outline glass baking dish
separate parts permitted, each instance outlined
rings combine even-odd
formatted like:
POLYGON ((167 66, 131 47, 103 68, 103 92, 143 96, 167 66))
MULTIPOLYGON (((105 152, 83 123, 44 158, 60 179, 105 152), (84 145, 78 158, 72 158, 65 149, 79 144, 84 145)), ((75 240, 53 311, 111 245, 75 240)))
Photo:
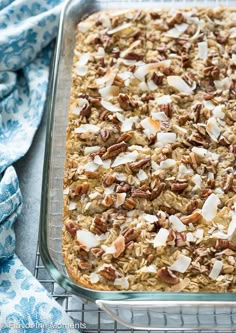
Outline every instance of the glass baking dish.
MULTIPOLYGON (((96 291, 82 287, 75 283, 69 278, 64 265, 61 248, 62 211, 63 203, 63 177, 65 154, 65 142, 68 106, 70 91, 71 74, 76 26, 79 21, 92 13, 102 10, 114 9, 141 8, 149 9, 154 7, 185 7, 200 6, 211 7, 219 5, 218 1, 212 0, 206 1, 198 0, 194 1, 190 0, 183 1, 179 0, 140 1, 110 0, 69 0, 65 5, 61 15, 58 39, 54 60, 50 85, 48 104, 48 121, 41 208, 40 243, 40 250, 44 264, 51 275, 63 288, 92 302, 96 302, 99 307, 103 309, 116 320, 127 327, 145 330, 196 331, 200 330, 209 331, 232 331, 236 322, 236 294, 198 293, 136 292, 120 292, 96 291)), ((236 0, 220 1, 226 6, 235 6, 236 0)))

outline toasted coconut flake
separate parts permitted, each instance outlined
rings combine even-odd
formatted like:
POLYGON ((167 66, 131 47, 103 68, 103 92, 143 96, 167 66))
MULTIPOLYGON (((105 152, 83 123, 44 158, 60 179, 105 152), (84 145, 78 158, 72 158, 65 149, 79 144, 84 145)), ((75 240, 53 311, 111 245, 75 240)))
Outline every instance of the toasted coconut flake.
POLYGON ((114 245, 109 246, 103 245, 101 245, 101 247, 105 252, 107 254, 114 254, 115 253, 115 249, 114 245))
POLYGON ((216 80, 215 79, 214 84, 217 90, 219 90, 228 91, 230 88, 232 83, 232 79, 228 77, 227 77, 222 80, 216 80))
POLYGON ((194 89, 195 89, 194 87, 190 87, 180 76, 169 76, 168 75, 167 80, 168 85, 174 88, 180 92, 182 92, 188 94, 192 94, 194 89))
POLYGON ((164 95, 156 99, 157 104, 160 105, 164 104, 168 104, 172 102, 171 96, 169 95, 164 95))
POLYGON ((231 211, 231 221, 228 227, 228 236, 230 236, 235 232, 236 228, 236 211, 231 211))
POLYGON ((208 58, 208 46, 207 42, 203 41, 204 42, 199 42, 198 45, 198 58, 205 60, 208 58))
POLYGON ((97 170, 99 167, 100 166, 93 162, 87 162, 89 163, 85 164, 84 169, 86 171, 92 171, 92 172, 97 170))
POLYGON ((63 190, 63 194, 66 195, 70 194, 69 193, 69 186, 67 187, 63 190))
POLYGON ((148 89, 151 91, 153 91, 157 89, 157 86, 153 80, 149 80, 147 83, 148 89))
POLYGON ((169 267, 170 269, 171 270, 176 271, 181 273, 185 273, 187 270, 191 262, 191 258, 187 256, 180 254, 177 260, 169 267))
POLYGON ((100 14, 99 21, 103 24, 101 25, 105 28, 111 28, 112 26, 112 24, 109 16, 105 13, 104 12, 101 16, 100 14))
POLYGON ((197 174, 192 177, 192 181, 194 182, 195 186, 193 187, 193 191, 200 189, 201 189, 202 183, 202 179, 200 175, 197 174))
POLYGON ((94 158, 94 163, 98 165, 103 165, 103 161, 99 155, 96 155, 94 158))
POLYGON ((128 54, 135 48, 141 44, 141 41, 139 40, 137 40, 133 42, 130 46, 131 47, 129 47, 125 50, 120 53, 120 58, 123 58, 128 54))
POLYGON ((139 84, 139 88, 143 91, 148 91, 149 89, 149 88, 146 82, 142 81, 144 82, 142 82, 139 84))
POLYGON ((116 185, 117 184, 113 184, 110 186, 105 188, 104 193, 105 195, 109 195, 113 193, 114 193, 116 185))
POLYGON ((174 292, 179 292, 185 289, 190 283, 191 282, 189 278, 185 278, 182 280, 177 284, 173 286, 169 289, 169 291, 174 292))
POLYGON ((131 117, 126 119, 122 122, 121 131, 122 132, 126 132, 132 130, 133 124, 135 123, 140 119, 137 116, 135 117, 131 117))
POLYGON ((169 220, 173 226, 176 230, 176 231, 181 232, 185 231, 186 229, 186 225, 182 223, 182 222, 177 216, 173 215, 171 215, 170 217, 169 215, 169 220))
POLYGON ((204 229, 202 228, 198 228, 195 233, 195 237, 198 239, 203 239, 204 233, 204 229))
POLYGON ((163 112, 152 112, 151 115, 153 119, 160 121, 168 121, 169 119, 165 113, 163 112))
POLYGON ((74 133, 78 134, 87 133, 98 133, 100 129, 100 127, 95 125, 89 124, 82 124, 84 125, 79 126, 81 127, 75 128, 74 133))
POLYGON ((118 73, 119 78, 120 78, 125 81, 129 79, 133 78, 133 76, 134 76, 132 72, 128 71, 123 71, 125 72, 118 73))
POLYGON ((226 113, 222 112, 222 108, 223 110, 225 106, 222 104, 221 104, 217 106, 213 109, 213 116, 216 118, 218 118, 222 120, 225 118, 225 114, 226 113))
POLYGON ((220 137, 221 131, 215 118, 213 117, 212 117, 208 119, 207 124, 206 130, 209 135, 212 139, 213 141, 218 142, 218 138, 220 137))
POLYGON ((72 113, 76 115, 79 115, 81 111, 84 107, 88 107, 89 105, 89 104, 88 100, 83 98, 79 98, 78 101, 78 106, 77 106, 73 109, 72 113))
POLYGON ((150 265, 148 266, 143 266, 140 270, 139 268, 138 272, 149 273, 157 273, 157 269, 155 265, 150 265))
POLYGON ((236 27, 234 27, 230 29, 230 38, 236 38, 236 27))
POLYGON ((158 221, 158 219, 156 215, 147 214, 145 213, 140 216, 147 222, 152 223, 154 223, 158 221))
POLYGON ((122 253, 124 252, 126 246, 125 245, 125 240, 124 236, 120 235, 113 243, 112 245, 114 246, 115 250, 113 254, 114 258, 118 258, 121 254, 122 253))
POLYGON ((76 202, 70 201, 68 206, 68 210, 71 211, 76 209, 77 207, 77 206, 76 202))
POLYGON ((215 107, 215 105, 212 101, 208 100, 210 101, 207 100, 202 102, 204 103, 203 104, 205 108, 209 110, 213 110, 215 107))
POLYGON ((162 246, 165 246, 169 235, 169 230, 165 229, 166 228, 161 228, 156 235, 153 241, 153 244, 154 248, 162 246))
POLYGON ((97 284, 95 283, 99 282, 100 278, 98 274, 94 272, 93 271, 90 275, 90 282, 93 284, 97 284))
POLYGON ((126 198, 127 193, 126 195, 126 193, 117 193, 117 196, 115 204, 115 208, 117 208, 121 206, 124 202, 126 198))
POLYGON ((114 285, 121 286, 122 289, 128 289, 129 287, 129 282, 127 277, 124 277, 120 278, 116 278, 114 282, 114 285))
POLYGON ((88 71, 88 66, 84 65, 81 65, 77 67, 75 72, 77 75, 82 77, 86 75, 88 71))
POLYGON ((96 84, 100 87, 106 86, 107 87, 112 85, 116 76, 117 73, 110 68, 108 68, 105 75, 104 76, 97 79, 96 80, 96 84))
POLYGON ((88 195, 88 197, 92 200, 93 200, 102 196, 101 195, 99 192, 95 191, 88 195))
POLYGON ((90 249, 99 245, 99 242, 96 237, 93 233, 87 230, 77 230, 76 234, 77 240, 82 246, 85 251, 89 251, 90 249))
POLYGON ((125 110, 121 109, 118 105, 115 105, 109 102, 104 100, 103 98, 101 101, 101 105, 107 110, 111 112, 122 112, 125 110))
POLYGON ((138 173, 136 175, 137 177, 141 182, 147 179, 148 179, 147 173, 143 170, 141 168, 138 173))
POLYGON ((91 21, 83 21, 79 23, 78 28, 79 26, 79 31, 83 33, 85 33, 93 26, 93 22, 91 21))
POLYGON ((166 36, 168 37, 175 38, 179 38, 181 35, 182 34, 186 31, 189 25, 185 23, 180 23, 182 24, 175 24, 175 26, 171 29, 168 31, 167 30, 166 36))
POLYGON ((218 260, 215 260, 214 264, 210 273, 209 276, 211 279, 216 280, 220 274, 223 266, 222 262, 218 260))
POLYGON ((120 165, 127 164, 125 163, 130 163, 136 161, 136 160, 138 156, 138 152, 134 151, 134 152, 125 153, 121 154, 118 156, 116 158, 112 164, 111 167, 116 167, 120 165))
POLYGON ((174 143, 176 141, 177 137, 176 138, 176 133, 169 132, 165 133, 163 132, 159 132, 161 133, 157 133, 157 139, 159 142, 166 143, 174 143))
POLYGON ((108 160, 104 160, 103 163, 103 168, 105 169, 109 169, 111 165, 111 161, 112 163, 111 159, 106 159, 108 160))
POLYGON ((193 171, 190 167, 185 167, 187 166, 181 163, 179 166, 178 177, 178 178, 182 178, 183 176, 188 175, 190 176, 193 175, 194 172, 193 171))
POLYGON ((84 150, 84 155, 88 155, 92 153, 96 152, 102 147, 98 146, 92 146, 90 147, 85 147, 84 150))
POLYGON ((112 29, 107 32, 108 35, 112 35, 118 33, 131 27, 132 25, 131 21, 130 23, 125 23, 121 25, 116 27, 117 28, 112 29))
POLYGON ((160 169, 168 169, 174 167, 176 165, 176 161, 173 159, 167 159, 165 160, 160 162, 160 169))
POLYGON ((217 213, 217 208, 220 203, 220 200, 216 194, 212 193, 206 200, 202 208, 202 214, 203 218, 207 221, 210 221, 214 219, 217 213))
POLYGON ((105 56, 105 51, 103 47, 99 47, 97 52, 96 55, 97 58, 100 58, 105 56))
POLYGON ((194 236, 192 232, 188 232, 186 235, 186 240, 189 242, 194 242, 195 240, 194 236))
POLYGON ((203 148, 195 147, 193 147, 192 149, 192 153, 193 152, 197 155, 201 157, 208 157, 213 160, 217 161, 218 160, 220 156, 218 155, 219 154, 213 153, 203 148))
POLYGON ((146 64, 145 64, 138 67, 134 73, 134 76, 141 81, 143 81, 146 75, 151 72, 159 68, 166 68, 170 67, 171 63, 171 60, 164 60, 156 63, 146 64))
POLYGON ((118 96, 119 92, 119 88, 116 86, 107 86, 98 90, 99 92, 99 93, 104 100, 109 100, 113 98, 114 96, 118 96))
POLYGON ((145 134, 149 137, 152 135, 156 135, 156 134, 160 129, 160 122, 150 117, 146 117, 148 118, 143 119, 140 123, 144 129, 145 130, 145 134))

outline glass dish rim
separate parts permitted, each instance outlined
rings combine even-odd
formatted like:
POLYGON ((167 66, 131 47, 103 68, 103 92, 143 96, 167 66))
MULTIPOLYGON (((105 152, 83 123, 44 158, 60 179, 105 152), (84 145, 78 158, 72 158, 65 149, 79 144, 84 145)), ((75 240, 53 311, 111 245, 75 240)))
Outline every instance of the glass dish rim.
MULTIPOLYGON (((80 7, 88 1, 85 0, 68 0, 64 3, 60 18, 59 31, 51 70, 51 74, 48 92, 47 107, 47 120, 46 139, 44 160, 43 175, 40 216, 39 239, 39 248, 44 265, 49 273, 56 282, 66 290, 78 296, 83 297, 88 300, 95 302, 97 300, 115 300, 119 301, 124 300, 147 301, 174 301, 178 302, 185 301, 205 301, 222 303, 236 301, 236 294, 232 293, 204 293, 198 292, 194 293, 190 292, 186 293, 180 292, 136 291, 102 291, 86 288, 75 283, 68 277, 62 274, 57 268, 51 257, 47 244, 47 211, 49 188, 49 172, 52 144, 51 138, 53 121, 54 120, 55 112, 54 104, 56 95, 58 72, 60 61, 63 37, 64 37, 64 28, 67 12, 72 4, 77 2, 80 7)), ((152 0, 148 1, 122 0, 120 1, 127 3, 156 2, 152 0)), ((198 6, 205 5, 205 0, 198 2, 198 6)), ((93 2, 104 2, 101 0, 97 0, 93 2)), ((183 1, 187 6, 189 2, 183 1)))

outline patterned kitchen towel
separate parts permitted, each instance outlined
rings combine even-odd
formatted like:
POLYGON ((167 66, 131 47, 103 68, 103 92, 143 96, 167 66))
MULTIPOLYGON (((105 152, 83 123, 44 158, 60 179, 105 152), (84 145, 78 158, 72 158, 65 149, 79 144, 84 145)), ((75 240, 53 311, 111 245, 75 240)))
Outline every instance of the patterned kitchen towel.
POLYGON ((49 296, 47 292, 22 264, 15 254, 15 242, 14 223, 21 210, 22 198, 16 173, 11 164, 24 155, 30 147, 33 137, 39 125, 45 104, 49 73, 49 68, 52 52, 52 44, 57 33, 58 21, 62 0, 0 0, 0 329, 0 333, 17 332, 41 333, 46 332, 77 332, 76 325, 58 304, 49 296))

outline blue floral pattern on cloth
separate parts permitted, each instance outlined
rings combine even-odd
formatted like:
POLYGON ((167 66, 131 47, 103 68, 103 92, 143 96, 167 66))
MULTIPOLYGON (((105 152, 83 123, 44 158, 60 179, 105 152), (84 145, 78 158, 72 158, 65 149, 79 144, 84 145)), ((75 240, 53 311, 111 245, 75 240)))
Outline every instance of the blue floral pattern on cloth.
POLYGON ((35 333, 48 332, 79 332, 73 329, 73 321, 22 264, 15 254, 15 242, 14 223, 21 210, 22 204, 22 197, 17 176, 11 164, 27 153, 42 117, 47 92, 49 73, 49 67, 52 55, 54 40, 57 34, 58 20, 63 0, 0 0, 0 7, 0 137, 0 333, 29 332, 35 333))

